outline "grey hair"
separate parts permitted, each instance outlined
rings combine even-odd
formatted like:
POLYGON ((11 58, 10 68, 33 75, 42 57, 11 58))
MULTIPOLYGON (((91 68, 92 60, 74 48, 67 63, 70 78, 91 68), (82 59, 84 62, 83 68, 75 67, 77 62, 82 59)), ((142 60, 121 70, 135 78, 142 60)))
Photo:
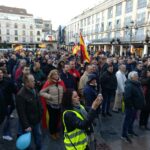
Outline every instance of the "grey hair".
POLYGON ((128 79, 131 80, 133 76, 134 77, 136 75, 138 75, 138 72, 134 71, 131 71, 128 75, 128 79))

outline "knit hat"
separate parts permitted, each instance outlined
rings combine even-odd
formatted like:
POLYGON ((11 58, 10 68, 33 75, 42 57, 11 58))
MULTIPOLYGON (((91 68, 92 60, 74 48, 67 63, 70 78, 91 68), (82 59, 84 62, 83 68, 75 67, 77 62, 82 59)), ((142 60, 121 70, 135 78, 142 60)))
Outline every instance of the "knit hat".
POLYGON ((96 75, 94 74, 89 74, 88 77, 88 81, 86 82, 90 82, 95 79, 96 79, 96 75))

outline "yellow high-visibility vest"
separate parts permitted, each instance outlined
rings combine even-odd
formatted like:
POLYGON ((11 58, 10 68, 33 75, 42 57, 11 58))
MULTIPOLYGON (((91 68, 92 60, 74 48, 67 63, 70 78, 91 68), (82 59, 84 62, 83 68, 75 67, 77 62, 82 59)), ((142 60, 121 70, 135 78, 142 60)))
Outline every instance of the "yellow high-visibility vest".
MULTIPOLYGON (((67 129, 65 124, 64 117, 65 113, 70 112, 71 112, 75 113, 78 118, 82 120, 84 120, 84 119, 77 111, 73 110, 67 110, 63 112, 63 116, 64 132, 64 142, 66 150, 85 150, 87 146, 88 142, 88 139, 86 133, 82 130, 77 128, 74 130, 70 132, 67 132, 67 129)), ((83 107, 82 105, 81 108, 83 107)))

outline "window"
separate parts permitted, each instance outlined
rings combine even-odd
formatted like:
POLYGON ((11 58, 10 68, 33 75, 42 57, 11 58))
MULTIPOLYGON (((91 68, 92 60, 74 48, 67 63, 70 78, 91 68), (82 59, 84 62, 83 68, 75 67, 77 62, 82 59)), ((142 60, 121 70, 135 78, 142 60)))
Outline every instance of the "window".
POLYGON ((110 39, 112 38, 112 33, 110 31, 107 35, 107 38, 110 39))
POLYGON ((26 34, 25 30, 23 30, 22 33, 23 36, 27 35, 26 34))
POLYGON ((14 37, 16 38, 13 40, 18 41, 18 37, 14 37))
POLYGON ((140 41, 144 40, 145 36, 144 35, 144 28, 140 28, 137 30, 136 37, 136 41, 142 40, 140 41))
POLYGON ((40 31, 37 31, 37 35, 40 35, 40 31))
POLYGON ((116 5, 116 16, 118 16, 122 15, 122 3, 120 3, 116 5))
POLYGON ((141 25, 144 24, 145 20, 145 12, 143 12, 138 14, 137 15, 137 25, 141 25))
POLYGON ((22 42, 26 42, 26 38, 24 36, 22 39, 22 42))
POLYGON ((10 42, 10 37, 6 37, 6 42, 10 42))
POLYGON ((104 23, 101 23, 101 32, 105 31, 104 30, 104 23))
POLYGON ((9 28, 10 26, 10 24, 8 23, 6 23, 6 27, 9 28))
POLYGON ((99 31, 99 24, 96 24, 95 27, 95 32, 98 33, 99 31))
POLYGON ((0 30, 0 35, 1 33, 1 28, 0 30))
POLYGON ((30 31, 30 36, 33 36, 33 31, 30 31))
POLYGON ((81 23, 81 29, 83 26, 83 20, 81 20, 80 25, 81 23))
POLYGON ((8 28, 6 31, 7 36, 8 35, 10 35, 10 30, 8 28))
POLYGON ((18 31, 16 29, 15 31, 15 35, 18 35, 18 31))
POLYGON ((111 30, 112 28, 112 22, 108 22, 107 26, 107 30, 111 30))
POLYGON ((115 28, 117 29, 121 28, 121 20, 119 19, 117 19, 115 23, 115 28))
POLYGON ((33 27, 34 26, 30 25, 30 29, 33 29, 33 27))
POLYGON ((86 26, 86 17, 84 20, 84 26, 86 26))
POLYGON ((138 0, 138 6, 137 7, 138 9, 143 8, 147 6, 147 0, 138 0))
POLYGON ((127 0, 126 3, 126 13, 132 12, 133 6, 133 1, 131 0, 127 0))
POLYGON ((49 28, 51 26, 48 24, 43 25, 46 27, 44 28, 49 28))
POLYGON ((37 38, 37 41, 40 41, 40 38, 37 38))
POLYGON ((108 9, 108 19, 112 18, 113 14, 113 7, 112 7, 108 9))
POLYGON ((14 25, 14 28, 18 28, 18 24, 16 22, 14 25))
POLYGON ((23 23, 22 28, 25 29, 26 27, 25 23, 24 25, 23 23))
POLYGON ((91 17, 88 17, 87 20, 88 20, 88 24, 89 26, 91 22, 90 21, 91 17))
POLYGON ((33 42, 33 38, 31 36, 30 41, 31 42, 33 42))
POLYGON ((115 32, 115 38, 120 38, 120 31, 116 31, 118 32, 115 32))
POLYGON ((97 13, 96 16, 96 23, 99 23, 100 17, 100 13, 97 13))
POLYGON ((125 18, 124 26, 130 25, 131 20, 131 16, 125 18))
POLYGON ((104 10, 102 13, 102 21, 104 21, 104 10))
POLYGON ((92 15, 92 24, 94 24, 94 16, 96 15, 92 15))

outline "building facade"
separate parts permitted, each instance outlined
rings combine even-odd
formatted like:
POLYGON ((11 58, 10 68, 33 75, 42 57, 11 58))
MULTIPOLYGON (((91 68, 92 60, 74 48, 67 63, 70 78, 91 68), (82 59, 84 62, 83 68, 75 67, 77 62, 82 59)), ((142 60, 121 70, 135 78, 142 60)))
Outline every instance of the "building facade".
POLYGON ((32 48, 39 44, 40 43, 46 40, 47 35, 51 34, 52 32, 52 25, 51 21, 49 21, 41 19, 35 19, 32 14, 26 13, 28 12, 24 9, 20 8, 16 8, 4 6, 0 6, 0 47, 6 48, 7 47, 11 48, 15 43, 26 45, 23 47, 30 47, 32 44, 32 48))
POLYGON ((116 53, 117 54, 122 55, 123 51, 125 54, 127 50, 132 50, 138 55, 142 55, 150 53, 149 37, 150 35, 150 9, 149 11, 150 1, 148 0, 104 0, 97 5, 86 10, 81 14, 73 18, 70 22, 66 27, 66 44, 72 42, 76 43, 79 42, 79 33, 82 32, 86 44, 89 44, 95 51, 102 48, 106 51, 110 50, 112 54, 116 53), (146 36, 148 40, 145 41, 146 36))

